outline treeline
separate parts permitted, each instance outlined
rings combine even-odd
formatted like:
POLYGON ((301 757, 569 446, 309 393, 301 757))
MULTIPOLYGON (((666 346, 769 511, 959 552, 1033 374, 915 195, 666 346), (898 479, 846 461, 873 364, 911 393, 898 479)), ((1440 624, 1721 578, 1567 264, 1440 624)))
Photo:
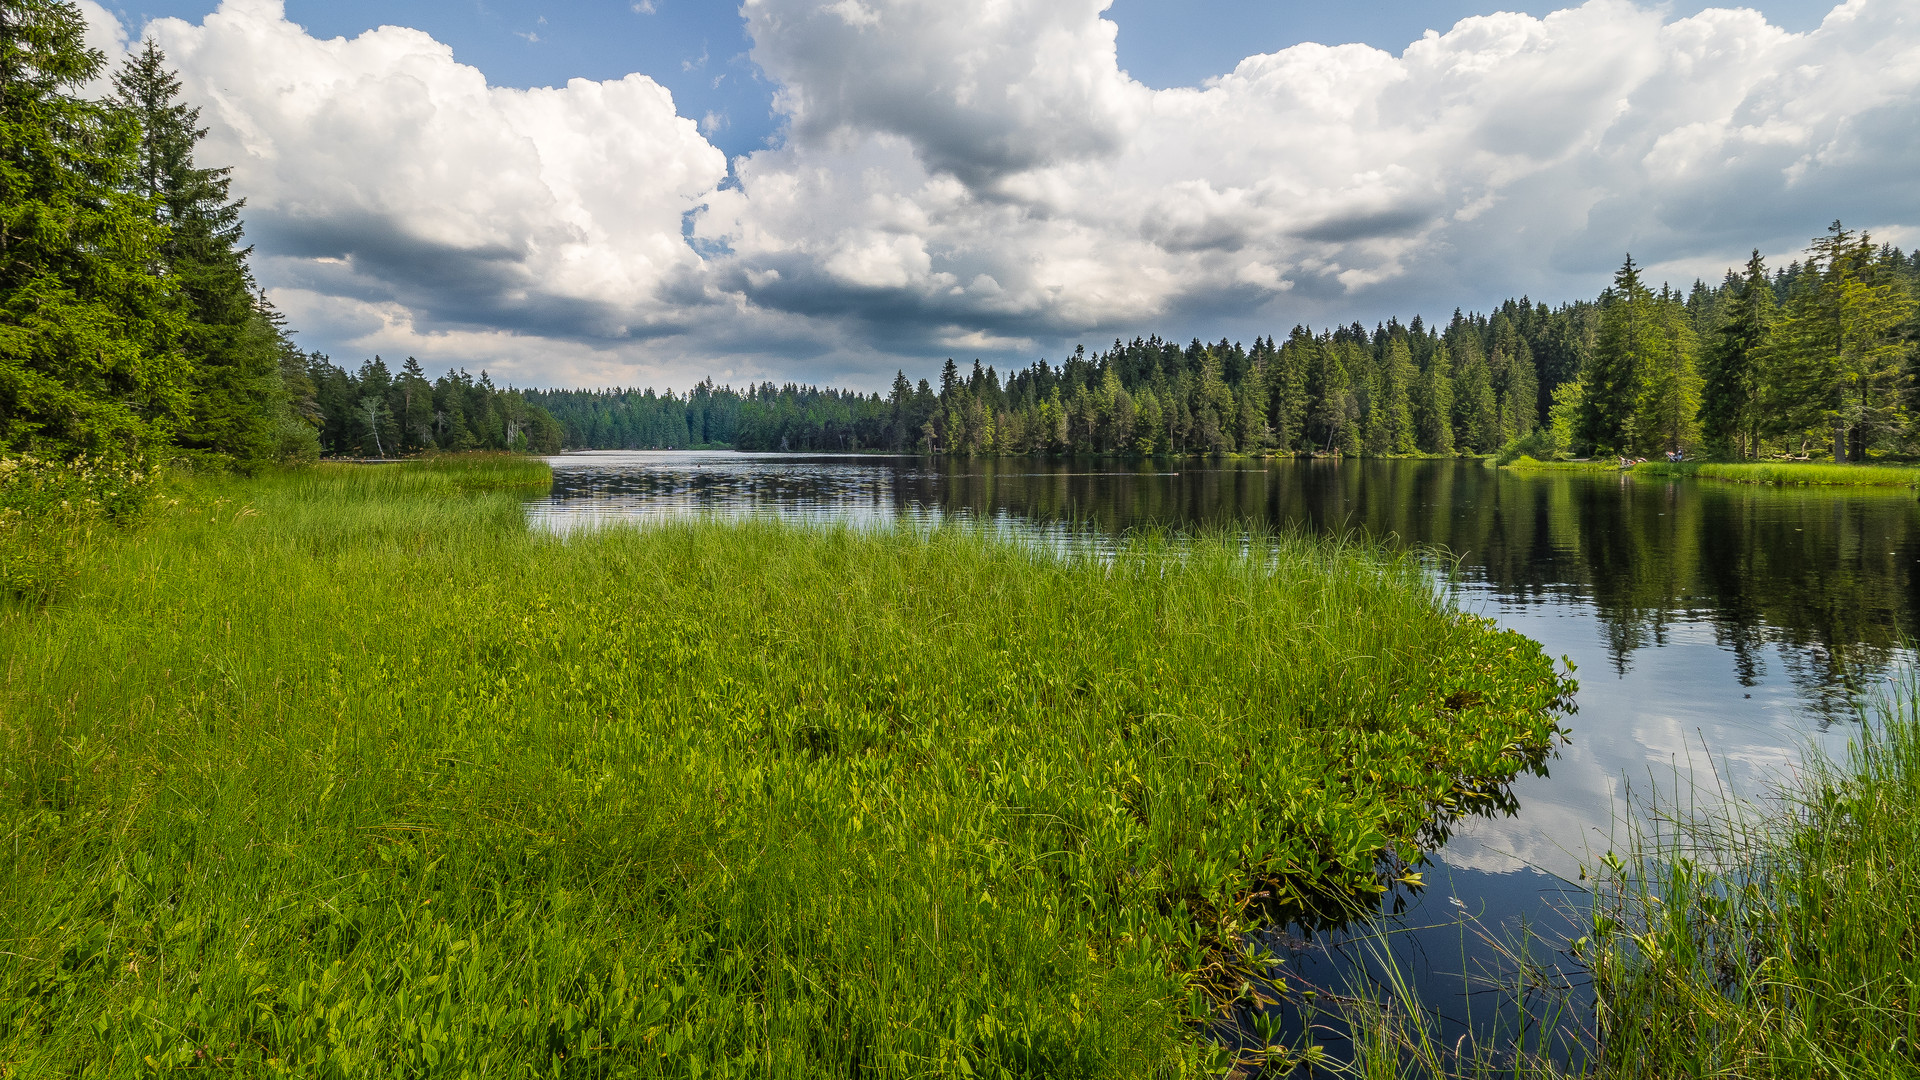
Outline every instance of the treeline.
POLYGON ((436 451, 495 450, 551 454, 563 449, 563 430, 550 414, 528 401, 522 391, 496 387, 484 370, 476 380, 464 370, 449 372, 430 382, 416 359, 409 357, 395 374, 378 355, 351 373, 317 352, 302 359, 301 376, 311 388, 320 448, 329 456, 376 458, 436 451))
POLYGON ((1454 313, 1445 326, 1393 320, 1369 330, 1358 324, 1320 331, 1298 326, 1283 340, 1178 344, 1141 337, 1093 354, 1079 349, 1059 367, 1042 360, 1003 379, 993 367, 945 365, 937 386, 898 374, 887 396, 766 382, 739 392, 704 381, 686 396, 635 390, 527 392, 560 423, 569 448, 630 449, 730 446, 751 450, 836 451, 867 449, 967 454, 1059 454, 1334 453, 1369 456, 1528 453, 1544 457, 1702 451, 1734 458, 1828 450, 1844 461, 1871 453, 1912 454, 1916 449, 1914 296, 1920 284, 1920 260, 1836 225, 1801 260, 1771 274, 1759 256, 1717 285, 1651 289, 1630 258, 1600 298, 1550 308, 1521 297, 1485 314, 1454 313))

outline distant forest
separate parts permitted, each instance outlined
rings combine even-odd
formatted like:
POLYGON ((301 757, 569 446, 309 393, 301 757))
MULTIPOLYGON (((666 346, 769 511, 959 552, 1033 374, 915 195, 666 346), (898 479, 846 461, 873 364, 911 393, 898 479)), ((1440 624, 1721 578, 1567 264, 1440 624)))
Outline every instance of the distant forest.
POLYGON ((1920 446, 1920 402, 1916 402, 1915 295, 1920 292, 1920 259, 1836 224, 1799 260, 1771 273, 1759 256, 1715 286, 1697 280, 1687 292, 1649 287, 1630 257, 1600 298, 1550 308, 1521 297, 1485 314, 1455 312, 1444 327, 1414 319, 1319 330, 1297 325, 1284 340, 1176 344, 1153 336, 1090 354, 1079 348, 1058 367, 1042 360, 1006 376, 976 361, 968 371, 947 360, 937 385, 898 374, 888 395, 765 382, 742 392, 704 382, 683 395, 646 390, 524 391, 524 402, 558 422, 568 448, 635 449, 706 447, 803 451, 883 450, 959 454, 1095 454, 1328 453, 1369 456, 1517 452, 1539 456, 1707 452, 1716 456, 1913 454, 1920 446))

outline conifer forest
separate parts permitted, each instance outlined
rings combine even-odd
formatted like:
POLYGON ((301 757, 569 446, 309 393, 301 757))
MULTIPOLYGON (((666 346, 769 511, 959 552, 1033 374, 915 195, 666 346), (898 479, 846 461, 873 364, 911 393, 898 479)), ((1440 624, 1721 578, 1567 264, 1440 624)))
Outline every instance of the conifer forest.
POLYGON ((1920 259, 1836 223, 1798 260, 1772 271, 1758 254, 1715 286, 1697 280, 1686 292, 1650 284, 1630 256, 1599 298, 1552 307, 1523 298, 1502 303, 1489 314, 1455 312, 1443 327, 1420 318, 1319 330, 1297 325, 1286 337, 1180 345, 1151 336, 1090 353, 1079 347, 1062 365, 1042 360, 1005 376, 977 361, 966 371, 948 359, 936 385, 898 373, 887 396, 766 382, 742 392, 704 382, 685 395, 647 391, 534 391, 525 396, 560 422, 569 448, 630 449, 729 446, 752 450, 886 450, 962 454, 1331 454, 1362 456, 1493 454, 1509 447, 1534 455, 1651 455, 1675 450, 1739 460, 1771 455, 1855 460, 1869 454, 1910 454, 1916 447, 1914 316, 1920 259))
POLYGON ((385 456, 431 449, 559 450, 559 428, 516 392, 457 371, 431 382, 411 359, 393 373, 377 356, 349 374, 319 355, 303 353, 252 275, 242 228, 244 201, 232 193, 229 169, 198 160, 205 129, 160 49, 146 41, 115 71, 85 42, 85 19, 71 4, 36 0, 5 5, 0 18, 0 452, 156 461, 249 474, 276 463, 328 455, 385 456), (109 76, 111 94, 89 98, 81 88, 109 76))

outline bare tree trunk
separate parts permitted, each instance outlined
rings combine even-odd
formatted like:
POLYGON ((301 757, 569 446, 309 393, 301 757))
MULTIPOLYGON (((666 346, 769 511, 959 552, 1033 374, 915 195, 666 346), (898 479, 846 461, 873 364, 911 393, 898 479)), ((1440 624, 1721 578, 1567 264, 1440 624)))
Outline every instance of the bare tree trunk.
POLYGON ((1847 449, 1847 431, 1845 423, 1836 421, 1833 428, 1833 460, 1837 463, 1846 463, 1848 459, 1847 449))

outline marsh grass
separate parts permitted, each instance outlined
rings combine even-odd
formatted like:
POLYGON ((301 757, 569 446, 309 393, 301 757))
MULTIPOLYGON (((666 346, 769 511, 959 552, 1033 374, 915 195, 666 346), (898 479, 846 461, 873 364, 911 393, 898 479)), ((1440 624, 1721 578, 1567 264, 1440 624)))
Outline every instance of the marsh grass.
POLYGON ((1544 461, 1535 459, 1529 456, 1521 456, 1499 466, 1505 469, 1521 472, 1595 472, 1620 471, 1617 463, 1605 460, 1593 461, 1544 461))
POLYGON ((1641 475, 1706 478, 1741 483, 1778 485, 1910 487, 1920 483, 1920 467, 1861 464, 1840 464, 1799 462, 1717 463, 1690 463, 1645 462, 1634 467, 1632 471, 1641 475))
POLYGON ((526 529, 523 490, 546 475, 522 460, 327 467, 252 481, 188 480, 155 521, 92 550, 60 603, 0 609, 0 817, 8 853, 0 883, 0 1074, 117 1076, 192 1070, 311 1076, 1176 1076, 1226 1067, 1203 1032, 1266 959, 1236 946, 1262 906, 1382 888, 1382 848, 1408 856, 1434 816, 1469 809, 1547 748, 1570 686, 1534 643, 1453 608, 1418 561, 1359 542, 1275 536, 1182 545, 1146 538, 1098 558, 1031 550, 964 529, 883 532, 690 522, 552 538, 526 529))
POLYGON ((1589 951, 1598 988, 1607 1074, 1628 1077, 1909 1077, 1920 1073, 1920 762, 1920 685, 1909 671, 1890 695, 1878 702, 1841 759, 1811 753, 1802 771, 1771 805, 1752 806, 1721 797, 1645 813, 1627 853, 1606 863, 1589 951))

